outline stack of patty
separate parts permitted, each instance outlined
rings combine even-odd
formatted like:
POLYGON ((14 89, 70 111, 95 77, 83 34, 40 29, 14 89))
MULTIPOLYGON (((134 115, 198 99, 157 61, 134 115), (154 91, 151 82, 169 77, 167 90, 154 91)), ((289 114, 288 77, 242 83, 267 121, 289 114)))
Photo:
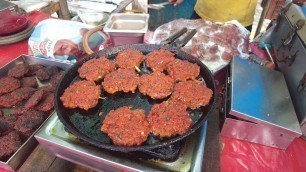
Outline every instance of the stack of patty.
POLYGON ((12 112, 12 114, 2 113, 2 109, 0 112, 0 160, 4 161, 12 155, 21 145, 43 122, 51 113, 50 112, 54 106, 54 92, 56 87, 64 73, 56 67, 47 67, 37 64, 29 65, 25 63, 16 65, 8 71, 8 76, 6 77, 0 78, 0 108, 5 108, 10 110, 4 112, 12 112), (38 79, 41 84, 46 86, 38 88, 38 79))

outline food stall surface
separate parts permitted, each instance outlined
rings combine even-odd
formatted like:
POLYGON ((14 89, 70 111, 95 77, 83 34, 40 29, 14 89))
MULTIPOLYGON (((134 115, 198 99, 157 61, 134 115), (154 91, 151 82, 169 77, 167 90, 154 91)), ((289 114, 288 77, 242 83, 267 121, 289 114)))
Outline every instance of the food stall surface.
POLYGON ((78 164, 83 165, 98 171, 114 171, 122 170, 127 171, 163 171, 167 170, 176 171, 201 171, 202 167, 202 163, 205 144, 206 132, 206 123, 200 128, 198 132, 187 138, 185 143, 181 150, 178 158, 172 162, 168 162, 159 160, 142 160, 135 158, 126 157, 123 153, 117 153, 115 154, 89 145, 79 140, 73 135, 67 132, 55 113, 54 113, 44 126, 43 126, 35 136, 43 148, 48 152, 58 157, 72 162, 78 164))
MULTIPOLYGON (((306 153, 306 141, 300 138, 295 139, 289 147, 285 150, 278 149, 244 141, 222 136, 220 136, 221 148, 220 158, 221 162, 220 165, 217 158, 214 162, 211 157, 206 159, 207 152, 212 150, 215 147, 219 148, 219 144, 212 141, 212 138, 219 138, 218 124, 217 123, 214 130, 210 129, 212 123, 208 119, 207 132, 207 136, 205 154, 205 159, 203 163, 210 167, 216 166, 221 167, 221 171, 227 172, 240 171, 238 172, 247 171, 290 171, 299 172, 305 171, 306 153), (209 137, 210 135, 214 136, 209 137)), ((49 155, 38 145, 18 171, 22 172, 35 171, 93 171, 88 168, 77 165, 56 157, 49 155)), ((8 62, 22 54, 27 54, 27 40, 17 43, 0 47, 0 67, 8 63, 8 62)), ((31 13, 29 17, 32 22, 36 23, 51 16, 38 11, 31 13)), ((213 157, 219 155, 219 150, 214 152, 208 152, 213 157)), ((214 118, 219 115, 210 115, 214 118)), ((6 170, 0 169, 1 172, 6 170)), ((209 172, 213 170, 205 170, 209 172)))

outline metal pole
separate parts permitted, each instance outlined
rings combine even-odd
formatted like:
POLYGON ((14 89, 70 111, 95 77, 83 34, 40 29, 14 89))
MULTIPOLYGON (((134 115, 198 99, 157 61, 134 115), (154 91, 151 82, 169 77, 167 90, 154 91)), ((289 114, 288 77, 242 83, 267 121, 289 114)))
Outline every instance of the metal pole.
POLYGON ((263 11, 262 11, 260 19, 258 23, 258 25, 256 29, 255 36, 253 37, 256 37, 260 32, 265 18, 267 13, 270 6, 271 0, 266 0, 266 3, 264 7, 263 6, 263 11))

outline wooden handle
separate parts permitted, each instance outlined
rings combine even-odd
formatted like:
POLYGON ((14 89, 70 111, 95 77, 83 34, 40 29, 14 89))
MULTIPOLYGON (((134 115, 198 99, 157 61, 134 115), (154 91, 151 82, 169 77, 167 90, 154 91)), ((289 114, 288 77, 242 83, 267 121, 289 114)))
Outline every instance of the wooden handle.
POLYGON ((85 35, 82 40, 83 47, 85 52, 89 55, 93 53, 93 52, 89 46, 88 42, 91 35, 96 32, 99 31, 101 31, 102 30, 104 26, 98 26, 88 31, 85 35))

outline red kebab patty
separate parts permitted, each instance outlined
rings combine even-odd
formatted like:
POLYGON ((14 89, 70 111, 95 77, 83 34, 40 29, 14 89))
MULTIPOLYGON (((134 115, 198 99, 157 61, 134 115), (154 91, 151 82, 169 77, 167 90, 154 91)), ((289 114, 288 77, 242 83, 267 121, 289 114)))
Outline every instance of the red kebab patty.
POLYGON ((176 59, 176 60, 169 63, 167 67, 167 71, 170 76, 176 81, 185 81, 189 79, 194 79, 199 75, 200 71, 200 67, 196 64, 190 63, 190 62, 186 60, 182 60, 176 59))
POLYGON ((106 116, 103 122, 102 123, 101 131, 102 131, 108 134, 108 135, 112 140, 115 145, 122 146, 136 146, 140 145, 144 142, 146 141, 150 131, 150 127, 145 115, 145 111, 143 110, 138 109, 134 110, 131 110, 130 107, 125 106, 118 109, 110 111, 106 116))
POLYGON ((29 74, 30 69, 24 64, 18 64, 12 68, 8 71, 8 76, 16 78, 20 78, 24 77, 28 72, 29 74))
POLYGON ((60 98, 63 103, 64 106, 68 108, 75 108, 79 107, 79 108, 87 110, 91 108, 96 106, 98 104, 98 100, 101 95, 101 91, 100 86, 98 86, 93 82, 82 80, 83 81, 78 81, 69 86, 64 92, 62 96, 60 98))
POLYGON ((162 73, 157 71, 158 72, 154 72, 148 75, 142 75, 139 80, 139 90, 142 94, 147 95, 154 99, 160 99, 165 98, 171 94, 173 89, 174 84, 174 80, 170 77, 162 73))
POLYGON ((135 71, 136 70, 128 69, 118 69, 118 70, 111 73, 107 75, 102 83, 102 85, 105 91, 111 94, 112 94, 119 91, 127 92, 132 91, 130 92, 134 93, 137 87, 139 82, 139 78, 135 71))
POLYGON ((22 86, 20 87, 28 87, 37 88, 38 85, 35 77, 25 77, 21 79, 21 84, 22 86))
POLYGON ((13 153, 19 149, 22 144, 21 140, 17 131, 13 131, 8 134, 2 137, 0 137, 0 160, 2 161, 6 161, 13 153))
POLYGON ((21 84, 19 80, 12 77, 5 77, 0 79, 0 95, 7 93, 8 93, 15 90, 21 86, 21 84))
POLYGON ((169 63, 175 60, 174 53, 171 52, 167 50, 163 49, 158 49, 160 50, 156 50, 150 53, 146 56, 146 62, 147 66, 151 68, 154 71, 161 71, 165 70, 168 64, 169 63))
POLYGON ((101 57, 97 59, 93 59, 89 60, 86 62, 78 69, 79 75, 82 78, 84 78, 89 81, 98 81, 102 79, 109 73, 115 70, 115 64, 109 60, 105 57, 101 57))
POLYGON ((165 137, 169 137, 177 135, 181 135, 185 133, 189 129, 192 124, 192 121, 187 111, 186 112, 187 107, 180 103, 175 101, 165 101, 160 104, 155 104, 152 108, 150 112, 149 111, 148 120, 149 122, 154 135, 156 136, 165 137))
POLYGON ((118 54, 116 58, 116 62, 115 63, 117 67, 124 69, 135 69, 135 65, 137 67, 139 67, 143 60, 143 56, 142 52, 134 50, 130 50, 128 49, 118 53, 118 54))
POLYGON ((191 80, 187 81, 181 82, 175 84, 173 93, 172 94, 171 99, 174 99, 183 103, 188 107, 192 109, 199 108, 197 107, 203 106, 208 104, 213 94, 213 91, 205 86, 204 84, 199 81, 191 80))
POLYGON ((5 95, 0 96, 0 106, 9 108, 15 105, 19 102, 23 100, 28 99, 34 93, 36 89, 34 88, 29 87, 25 87, 23 88, 19 88, 10 93, 5 94, 5 95))
POLYGON ((33 110, 29 110, 22 115, 18 117, 17 121, 15 123, 14 129, 18 131, 23 139, 27 139, 30 135, 32 135, 37 128, 42 124, 45 119, 44 114, 45 113, 33 110))
POLYGON ((48 93, 50 94, 45 94, 42 100, 39 104, 35 106, 35 109, 39 111, 46 112, 52 109, 53 109, 54 105, 54 94, 52 93, 48 93))

